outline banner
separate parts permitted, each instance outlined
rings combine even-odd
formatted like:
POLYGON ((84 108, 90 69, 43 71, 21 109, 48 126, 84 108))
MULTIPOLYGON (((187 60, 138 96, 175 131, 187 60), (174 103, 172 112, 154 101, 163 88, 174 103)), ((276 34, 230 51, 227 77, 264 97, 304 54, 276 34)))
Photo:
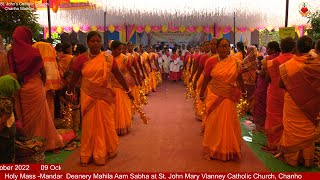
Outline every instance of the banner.
POLYGON ((197 173, 189 172, 152 172, 154 173, 146 172, 129 172, 125 173, 121 172, 60 172, 0 172, 0 178, 3 180, 24 180, 28 179, 39 180, 43 179, 48 180, 75 180, 79 179, 84 180, 93 180, 97 179, 102 180, 109 180, 113 179, 122 180, 155 180, 159 179, 164 180, 164 179, 173 180, 232 180, 244 180, 248 179, 257 180, 289 180, 315 180, 320 178, 320 173, 315 172, 309 173, 304 172, 302 173, 298 172, 292 173, 276 173, 268 172, 270 173, 262 172, 232 172, 228 173, 210 172, 197 173))
POLYGON ((295 33, 295 28, 293 27, 282 27, 284 28, 279 28, 279 35, 280 39, 283 39, 289 36, 290 38, 291 36, 294 40, 295 36, 296 32, 295 33))
POLYGON ((208 35, 205 33, 193 33, 183 32, 185 33, 177 32, 169 32, 165 33, 157 32, 155 33, 151 33, 151 44, 159 44, 163 42, 169 44, 173 45, 174 44, 182 45, 182 44, 195 46, 198 45, 204 41, 208 40, 208 35))

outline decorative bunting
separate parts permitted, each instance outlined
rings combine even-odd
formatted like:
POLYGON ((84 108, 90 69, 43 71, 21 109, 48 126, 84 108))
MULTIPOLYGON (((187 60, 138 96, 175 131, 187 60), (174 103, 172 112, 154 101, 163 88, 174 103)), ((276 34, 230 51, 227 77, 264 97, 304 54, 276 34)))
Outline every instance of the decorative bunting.
POLYGON ((164 25, 163 25, 161 29, 162 32, 167 32, 168 30, 168 26, 164 25))
POLYGON ((183 25, 179 27, 179 31, 183 33, 184 32, 187 30, 185 26, 184 27, 183 25))
POLYGON ((151 27, 148 25, 146 25, 145 30, 146 33, 150 33, 151 31, 151 27))
POLYGON ((111 32, 109 33, 113 33, 115 30, 115 28, 111 23, 108 28, 108 30, 111 32))

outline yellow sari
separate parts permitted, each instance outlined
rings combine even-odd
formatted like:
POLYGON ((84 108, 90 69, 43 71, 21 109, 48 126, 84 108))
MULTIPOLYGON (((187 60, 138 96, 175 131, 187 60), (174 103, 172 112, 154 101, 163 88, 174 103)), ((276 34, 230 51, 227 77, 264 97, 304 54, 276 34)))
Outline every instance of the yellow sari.
POLYGON ((47 101, 52 117, 53 121, 54 119, 54 94, 52 90, 59 90, 61 87, 61 80, 56 59, 56 52, 54 48, 53 48, 51 44, 43 42, 37 42, 32 46, 38 49, 39 49, 42 59, 43 60, 46 73, 46 82, 45 86, 46 92, 46 97, 47 101))
POLYGON ((211 73, 212 78, 208 85, 205 102, 206 104, 206 116, 203 143, 205 155, 208 157, 220 160, 225 161, 241 158, 240 148, 242 140, 241 133, 240 122, 238 118, 236 104, 240 96, 240 92, 236 85, 236 81, 240 71, 240 65, 238 60, 233 56, 228 56, 227 58, 219 62, 212 68, 211 73))
POLYGON ((318 123, 317 118, 319 118, 320 100, 319 90, 320 78, 320 64, 315 57, 310 54, 302 56, 295 56, 290 60, 279 66, 281 78, 286 88, 286 91, 284 97, 283 120, 283 127, 284 127, 279 147, 280 151, 282 152, 287 163, 292 166, 297 166, 299 159, 303 158, 305 166, 309 167, 313 165, 313 162, 315 150, 315 141, 319 136, 319 129, 317 130, 318 123))
POLYGON ((153 92, 154 91, 155 91, 157 86, 156 75, 157 68, 156 67, 155 62, 154 62, 156 57, 156 53, 150 53, 149 55, 149 59, 151 62, 150 61, 152 68, 152 73, 151 71, 149 76, 150 80, 150 86, 153 92))
MULTIPOLYGON (((115 110, 114 114, 115 126, 116 131, 118 135, 123 135, 128 133, 130 128, 131 128, 132 114, 132 105, 130 100, 124 89, 122 87, 116 79, 114 84, 115 98, 115 110)), ((130 88, 134 85, 134 84, 128 71, 127 67, 128 61, 128 57, 123 54, 118 55, 114 60, 118 63, 117 64, 120 70, 124 76, 130 88)))
MULTIPOLYGON (((118 143, 118 137, 115 130, 114 117, 114 93, 112 89, 111 77, 113 76, 111 72, 113 61, 113 56, 101 53, 93 59, 86 61, 81 71, 82 75, 81 92, 80 98, 82 115, 82 128, 81 141, 80 158, 82 163, 89 163, 92 156, 96 164, 102 165, 106 163, 106 159, 115 155, 117 151, 118 143)), ((87 53, 78 57, 86 56, 87 53)))
POLYGON ((63 77, 65 72, 69 70, 69 66, 71 61, 73 57, 72 55, 68 54, 63 54, 63 55, 57 58, 57 61, 60 74, 60 77, 63 77))
MULTIPOLYGON (((133 83, 130 87, 132 91, 132 95, 134 96, 134 100, 136 101, 137 105, 140 105, 141 104, 139 90, 141 88, 133 83)), ((134 58, 136 58, 135 55, 131 54, 132 53, 127 53, 128 61, 130 64, 130 65, 132 68, 135 74, 137 74, 139 73, 134 71, 136 70, 133 68, 133 63, 136 59, 134 58)))
POLYGON ((145 52, 140 56, 142 56, 141 61, 142 59, 142 65, 146 67, 145 78, 146 76, 145 82, 143 87, 145 94, 146 94, 152 91, 150 83, 151 83, 151 78, 150 74, 151 70, 148 61, 149 63, 149 54, 146 52, 145 52))

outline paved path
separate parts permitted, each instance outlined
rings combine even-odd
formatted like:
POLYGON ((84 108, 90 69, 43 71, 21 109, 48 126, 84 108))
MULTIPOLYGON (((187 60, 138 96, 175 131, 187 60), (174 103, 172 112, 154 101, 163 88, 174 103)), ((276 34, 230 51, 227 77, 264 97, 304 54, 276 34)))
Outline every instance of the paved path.
POLYGON ((92 163, 87 167, 80 167, 79 162, 79 149, 75 151, 65 162, 62 166, 64 171, 73 172, 85 171, 90 172, 254 172, 267 171, 269 170, 265 167, 244 142, 242 144, 242 159, 238 161, 223 162, 215 160, 210 161, 202 159, 202 136, 200 136, 200 129, 201 123, 194 118, 193 102, 185 99, 185 88, 182 83, 165 82, 158 87, 158 91, 149 95, 149 104, 143 108, 150 118, 150 122, 146 125, 136 116, 134 119, 132 129, 128 135, 120 137, 119 152, 115 158, 109 160, 105 166, 96 166, 92 163))

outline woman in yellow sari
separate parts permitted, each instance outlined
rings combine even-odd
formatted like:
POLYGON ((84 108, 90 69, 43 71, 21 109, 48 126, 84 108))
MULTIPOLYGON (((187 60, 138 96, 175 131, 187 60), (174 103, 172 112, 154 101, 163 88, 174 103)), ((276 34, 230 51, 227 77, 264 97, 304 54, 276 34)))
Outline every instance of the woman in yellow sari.
POLYGON ((244 44, 243 42, 237 42, 237 44, 236 44, 238 52, 234 55, 241 61, 244 59, 246 54, 244 44))
POLYGON ((299 161, 303 162, 306 167, 309 167, 313 165, 315 150, 315 140, 319 137, 319 133, 316 129, 319 123, 318 117, 320 110, 320 93, 319 89, 320 85, 320 63, 316 57, 309 52, 312 47, 312 39, 307 36, 301 36, 297 42, 297 54, 290 60, 279 66, 281 79, 280 82, 280 86, 285 89, 283 115, 283 132, 280 142, 279 151, 283 154, 286 163, 292 166, 297 166, 299 161))
MULTIPOLYGON (((132 116, 132 106, 131 102, 129 98, 126 94, 126 92, 118 81, 115 81, 113 84, 115 95, 115 109, 114 114, 115 128, 118 135, 123 135, 128 133, 131 126, 132 116)), ((111 47, 112 55, 125 79, 128 84, 130 88, 134 86, 134 80, 129 73, 128 67, 129 68, 130 67, 130 63, 128 57, 123 54, 122 51, 122 43, 119 41, 114 40, 111 44, 111 47)))
POLYGON ((240 150, 242 138, 241 137, 241 133, 240 122, 238 118, 236 105, 241 95, 239 88, 236 85, 237 80, 242 90, 244 90, 242 78, 240 73, 241 69, 240 61, 230 54, 230 42, 226 39, 223 38, 218 40, 217 45, 219 55, 206 62, 204 72, 205 73, 200 93, 200 98, 203 102, 206 90, 205 105, 206 103, 206 116, 203 142, 204 152, 204 156, 207 160, 211 158, 225 161, 232 160, 241 158, 241 154, 240 150))
POLYGON ((46 85, 45 83, 46 97, 47 101, 52 117, 53 121, 54 119, 54 111, 55 113, 54 104, 54 100, 55 92, 53 91, 59 90, 61 87, 61 78, 59 73, 58 66, 56 60, 56 52, 54 48, 53 48, 51 44, 44 42, 38 42, 32 45, 39 50, 44 64, 44 67, 46 71, 46 85))
POLYGON ((60 74, 60 77, 63 77, 65 72, 69 69, 70 62, 72 61, 73 56, 71 55, 72 53, 72 45, 69 43, 64 43, 63 42, 62 47, 63 54, 57 56, 57 61, 60 74))
POLYGON ((87 43, 89 48, 89 52, 79 55, 71 68, 73 71, 73 77, 66 93, 71 99, 73 94, 71 90, 75 88, 76 83, 82 74, 81 90, 80 103, 81 101, 82 124, 80 159, 81 166, 87 166, 92 157, 96 165, 103 165, 106 163, 106 159, 113 157, 117 154, 118 141, 118 137, 115 130, 114 117, 114 98, 115 94, 112 88, 112 77, 114 76, 124 88, 130 98, 134 97, 130 94, 130 90, 124 78, 112 56, 100 51, 102 44, 101 36, 95 30, 87 34, 87 43))
POLYGON ((130 60, 131 58, 131 68, 133 72, 131 72, 136 78, 136 80, 138 84, 132 88, 132 93, 134 97, 136 103, 139 105, 141 104, 141 100, 140 94, 139 92, 142 84, 143 78, 140 72, 141 71, 140 68, 138 61, 140 60, 139 57, 139 55, 135 52, 133 50, 133 43, 131 42, 130 41, 127 45, 127 49, 128 51, 127 56, 130 60))

